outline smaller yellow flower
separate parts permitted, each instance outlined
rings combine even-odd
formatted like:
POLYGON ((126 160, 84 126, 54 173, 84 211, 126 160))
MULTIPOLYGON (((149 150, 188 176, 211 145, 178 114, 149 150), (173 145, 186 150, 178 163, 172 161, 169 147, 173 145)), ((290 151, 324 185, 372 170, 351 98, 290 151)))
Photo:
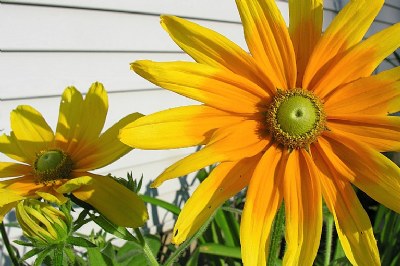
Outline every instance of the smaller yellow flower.
POLYGON ((103 167, 115 161, 133 149, 120 142, 117 137, 120 129, 143 115, 136 113, 130 114, 102 133, 108 109, 108 100, 107 93, 102 84, 94 83, 90 88, 84 100, 81 93, 73 87, 66 88, 61 99, 59 115, 56 132, 52 130, 38 111, 29 106, 18 106, 11 114, 11 133, 0 136, 0 151, 12 159, 21 162, 0 162, 0 178, 9 178, 5 180, 0 180, 0 220, 21 201, 28 198, 43 198, 48 201, 60 204, 65 203, 67 199, 64 194, 71 193, 80 200, 89 204, 115 224, 127 227, 139 227, 149 218, 144 202, 133 192, 109 177, 94 174, 87 171, 103 167))
POLYGON ((66 240, 70 232, 71 226, 71 217, 52 206, 46 203, 33 199, 27 199, 18 203, 16 210, 16 216, 25 236, 35 243, 45 245, 57 244, 66 240))

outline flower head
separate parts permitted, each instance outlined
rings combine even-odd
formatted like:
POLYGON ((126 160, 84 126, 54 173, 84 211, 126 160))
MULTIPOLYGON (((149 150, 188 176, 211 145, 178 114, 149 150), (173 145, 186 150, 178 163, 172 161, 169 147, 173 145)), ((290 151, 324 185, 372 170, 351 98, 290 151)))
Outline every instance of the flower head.
POLYGON ((184 175, 212 164, 219 163, 207 179, 201 183, 184 207, 175 225, 173 242, 179 244, 194 233, 216 208, 236 193, 248 186, 246 201, 241 220, 241 238, 242 258, 245 265, 266 265, 271 225, 278 209, 284 201, 286 217, 286 249, 283 265, 312 265, 318 250, 322 227, 322 198, 333 214, 341 243, 348 258, 355 265, 379 265, 379 255, 369 219, 356 196, 352 184, 393 210, 400 212, 400 169, 379 152, 400 150, 400 118, 387 115, 400 110, 400 67, 375 75, 371 75, 380 62, 400 46, 400 22, 362 41, 363 37, 382 6, 383 0, 350 0, 322 35, 323 0, 289 0, 290 23, 288 29, 274 0, 236 0, 250 54, 216 32, 180 18, 162 15, 161 24, 179 46, 197 62, 166 62, 136 61, 131 66, 135 72, 157 85, 203 103, 203 105, 186 106, 163 111, 138 119, 121 131, 120 138, 125 144, 144 149, 165 149, 204 145, 203 149, 182 159, 166 169, 152 184, 156 187, 166 180, 184 175))
POLYGON ((48 204, 34 199, 28 199, 18 202, 16 209, 16 213, 17 219, 23 231, 24 235, 37 244, 42 245, 47 245, 56 244, 65 241, 69 235, 71 230, 71 220, 72 218, 69 213, 63 212, 48 204))
POLYGON ((134 121, 143 115, 136 113, 130 114, 101 134, 108 109, 108 97, 103 85, 99 83, 93 83, 84 100, 81 93, 73 87, 66 88, 62 96, 57 126, 55 134, 40 113, 30 106, 18 106, 11 114, 11 131, 9 135, 3 134, 0 138, 0 152, 19 162, 0 162, 0 178, 9 177, 5 180, 0 180, 0 219, 22 200, 29 198, 37 198, 41 197, 49 201, 61 204, 65 203, 67 199, 64 194, 71 193, 77 198, 91 205, 113 222, 121 226, 134 227, 141 226, 147 219, 148 215, 144 204, 137 195, 110 177, 94 174, 87 171, 103 167, 115 161, 133 149, 120 142, 117 137, 118 133, 121 128, 134 121))

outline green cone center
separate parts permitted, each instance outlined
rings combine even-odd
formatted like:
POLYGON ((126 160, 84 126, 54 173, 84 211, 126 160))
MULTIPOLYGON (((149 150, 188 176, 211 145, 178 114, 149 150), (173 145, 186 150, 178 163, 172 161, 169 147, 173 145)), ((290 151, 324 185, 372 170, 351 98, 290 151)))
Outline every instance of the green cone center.
POLYGON ((282 130, 292 136, 300 136, 312 130, 317 122, 317 116, 318 110, 314 104, 309 98, 298 95, 293 95, 281 103, 277 111, 277 122, 282 130))
POLYGON ((311 143, 313 143, 326 128, 326 117, 324 112, 323 103, 312 92, 299 88, 284 91, 278 89, 265 114, 266 116, 266 127, 267 131, 272 137, 275 142, 289 149, 308 149, 311 143))
POLYGON ((61 164, 64 156, 62 152, 54 150, 55 151, 48 151, 41 154, 37 160, 36 166, 37 170, 42 171, 53 170, 57 168, 57 166, 61 164))
POLYGON ((69 155, 60 150, 48 150, 42 152, 38 154, 34 164, 34 174, 37 179, 39 183, 47 183, 51 181, 54 181, 58 179, 62 179, 69 178, 72 170, 72 161, 69 155))

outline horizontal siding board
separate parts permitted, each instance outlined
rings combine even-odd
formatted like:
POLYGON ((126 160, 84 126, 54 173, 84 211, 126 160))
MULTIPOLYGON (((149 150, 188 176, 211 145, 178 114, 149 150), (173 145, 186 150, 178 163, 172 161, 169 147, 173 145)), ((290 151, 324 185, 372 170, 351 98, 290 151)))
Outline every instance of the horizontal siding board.
MULTIPOLYGON (((4 3, 14 3, 34 5, 41 5, 89 9, 98 9, 111 11, 134 12, 139 12, 153 14, 168 14, 181 16, 185 17, 234 22, 240 22, 240 17, 235 4, 235 1, 231 0, 200 0, 167 0, 169 1, 161 0, 131 1, 132 0, 115 0, 111 1, 105 0, 59 0, 55 1, 51 0, 8 0, 6 1, 0 1, 4 3)), ((277 1, 278 6, 284 8, 288 5, 283 1, 277 1)))
POLYGON ((58 95, 65 87, 73 85, 84 90, 86 85, 92 82, 97 81, 103 82, 109 91, 122 91, 139 90, 156 87, 151 83, 137 75, 130 69, 129 63, 141 59, 146 59, 158 61, 191 60, 190 57, 183 53, 71 53, 54 53, 32 52, 21 53, 13 52, 4 52, 0 54, 0 75, 2 76, 0 86, 0 99, 5 100, 9 99, 39 97, 50 95, 58 95))
MULTIPOLYGON (((2 37, 1 46, 2 51, 13 50, 38 50, 55 51, 59 50, 74 51, 180 51, 179 47, 174 43, 160 25, 158 16, 135 14, 116 13, 101 11, 29 6, 9 5, 3 5, 0 10, 0 16, 1 20, 0 31, 2 37)), ((243 47, 246 47, 240 24, 209 21, 196 21, 204 26, 214 29, 243 47)))

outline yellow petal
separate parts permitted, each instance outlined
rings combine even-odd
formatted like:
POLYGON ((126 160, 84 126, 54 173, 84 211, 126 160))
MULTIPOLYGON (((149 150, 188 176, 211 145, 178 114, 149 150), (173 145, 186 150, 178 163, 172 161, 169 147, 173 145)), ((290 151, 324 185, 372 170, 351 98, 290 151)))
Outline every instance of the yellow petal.
POLYGON ((276 88, 286 89, 295 87, 296 77, 296 59, 292 43, 284 20, 274 0, 266 0, 262 1, 254 0, 236 0, 236 2, 241 18, 244 29, 245 36, 250 52, 260 66, 269 76, 276 88))
POLYGON ((286 224, 285 222, 286 232, 285 236, 287 245, 283 263, 285 265, 312 265, 316 256, 319 247, 322 229, 322 195, 319 181, 314 169, 313 161, 305 150, 296 150, 291 153, 287 163, 284 179, 284 196, 286 224))
POLYGON ((82 176, 77 177, 69 180, 60 186, 56 189, 56 192, 63 194, 72 192, 78 189, 82 186, 87 185, 91 185, 93 182, 93 178, 90 176, 84 175, 87 173, 82 173, 82 176))
POLYGON ((76 135, 80 127, 79 120, 82 113, 82 105, 83 101, 82 94, 74 87, 67 87, 64 91, 62 95, 60 104, 58 121, 55 136, 55 141, 57 146, 68 152, 76 146, 77 142, 76 135))
MULTIPOLYGON (((313 88, 313 84, 326 74, 326 70, 327 66, 335 65, 337 61, 341 59, 346 51, 361 41, 361 40, 367 31, 380 10, 385 0, 363 0, 361 1, 350 1, 339 13, 325 31, 321 39, 316 46, 314 51, 310 59, 304 76, 303 83, 304 88, 313 88)), ((355 61, 349 63, 352 64, 363 64, 355 61)))
MULTIPOLYGON (((10 191, 19 195, 23 197, 30 197, 37 198, 36 191, 46 186, 42 184, 37 182, 36 181, 35 177, 31 175, 24 175, 26 176, 11 179, 5 180, 0 181, 0 189, 2 189, 10 191)), ((2 196, 0 200, 0 202, 2 198, 5 202, 6 201, 8 200, 6 196, 2 196)), ((4 195, 6 194, 2 194, 0 195, 4 195)))
POLYGON ((91 142, 96 141, 100 134, 104 126, 105 121, 108 109, 108 98, 107 93, 102 84, 98 82, 94 82, 91 86, 82 104, 81 113, 68 113, 71 115, 79 115, 78 125, 76 125, 75 136, 74 136, 77 140, 77 146, 70 150, 73 161, 78 154, 88 147, 90 149, 91 142))
POLYGON ((24 199, 25 197, 21 195, 17 192, 12 190, 0 188, 0 196, 1 194, 0 201, 0 207, 4 207, 8 205, 9 206, 8 204, 15 203, 19 201, 24 199))
POLYGON ((348 51, 338 60, 332 65, 324 69, 324 73, 311 87, 320 98, 323 98, 341 85, 351 82, 364 77, 370 76, 376 68, 384 59, 395 51, 400 45, 400 23, 398 23, 380 32, 375 34, 348 51))
POLYGON ((173 16, 161 16, 161 24, 165 30, 169 33, 172 39, 188 54, 199 63, 206 64, 221 69, 227 69, 239 75, 247 78, 257 84, 264 84, 263 87, 274 93, 275 89, 266 73, 260 70, 252 57, 240 47, 225 37, 214 31, 184 19, 173 16))
POLYGON ((54 191, 52 187, 46 187, 40 191, 37 191, 36 194, 47 201, 50 202, 57 204, 57 205, 61 205, 67 202, 68 198, 64 196, 62 194, 55 191, 54 191))
POLYGON ((327 127, 331 130, 345 135, 353 139, 367 144, 374 149, 381 152, 392 151, 400 151, 400 117, 390 116, 381 116, 359 115, 330 115, 328 119, 327 127))
POLYGON ((25 149, 20 146, 24 144, 18 142, 15 136, 14 132, 10 131, 10 137, 5 134, 1 135, 0 138, 0 152, 12 159, 22 162, 26 163, 31 164, 32 162, 31 154, 29 153, 27 154, 25 149))
POLYGON ((304 73, 309 60, 316 44, 320 39, 322 30, 323 10, 323 0, 302 1, 296 0, 289 0, 289 16, 290 20, 289 27, 290 36, 293 43, 294 50, 296 55, 297 69, 297 87, 301 87, 304 73))
POLYGON ((346 256, 353 265, 361 265, 365 266, 374 265, 380 265, 379 253, 373 233, 372 227, 367 214, 360 203, 350 183, 340 177, 334 168, 336 165, 328 166, 324 160, 330 159, 330 156, 324 155, 322 151, 312 148, 314 162, 316 163, 324 200, 334 217, 338 235, 346 256))
POLYGON ((217 129, 231 124, 238 123, 244 118, 210 107, 202 105, 196 106, 187 106, 174 108, 162 111, 143 117, 128 125, 122 129, 119 136, 120 140, 130 146, 142 149, 166 149, 187 147, 199 145, 208 142, 213 132, 217 129))
POLYGON ((83 185, 78 189, 72 192, 74 196, 83 201, 86 202, 95 208, 108 219, 112 222, 120 226, 136 228, 143 225, 148 218, 148 214, 144 202, 133 192, 109 177, 95 175, 97 176, 89 177, 92 179, 89 185, 83 185))
POLYGON ((270 141, 268 138, 260 136, 258 132, 259 126, 257 121, 247 120, 238 124, 219 129, 215 132, 210 143, 201 150, 182 159, 169 167, 153 182, 152 187, 158 187, 163 182, 167 180, 188 174, 209 165, 219 162, 228 161, 232 161, 254 156, 266 148, 270 141))
POLYGON ((6 214, 13 209, 16 205, 17 207, 18 202, 14 202, 10 203, 0 207, 0 222, 2 222, 6 214))
POLYGON ((51 147, 54 136, 53 132, 42 116, 38 111, 31 107, 26 105, 21 105, 11 112, 11 127, 14 133, 20 147, 32 162, 36 159, 36 153, 51 147))
POLYGON ((329 114, 349 114, 354 113, 376 115, 386 115, 390 113, 394 113, 400 110, 400 67, 395 68, 382 72, 376 75, 360 79, 345 85, 336 90, 325 99, 324 107, 326 112, 329 114))
POLYGON ((324 133, 325 137, 319 140, 319 147, 321 151, 340 175, 348 180, 378 202, 395 211, 400 213, 400 168, 394 163, 380 153, 366 145, 365 145, 336 132, 335 131, 324 133))
POLYGON ((218 207, 231 197, 247 186, 253 173, 255 167, 258 163, 261 157, 258 155, 253 157, 244 159, 238 162, 226 162, 219 164, 199 186, 185 204, 178 218, 174 228, 174 235, 172 241, 176 244, 180 244, 194 234, 214 212, 218 207))
POLYGON ((75 164, 74 169, 77 171, 85 171, 100 168, 112 163, 132 150, 132 148, 119 141, 118 136, 120 129, 144 115, 137 113, 133 113, 123 118, 107 130, 92 144, 83 151, 75 155, 75 164))
POLYGON ((243 210, 240 228, 241 254, 244 265, 266 265, 267 257, 269 250, 269 240, 271 227, 276 213, 281 204, 283 195, 282 186, 283 175, 287 159, 287 154, 282 155, 282 152, 276 146, 271 146, 265 153, 257 166, 249 184, 245 205, 243 210))
POLYGON ((257 112, 259 103, 267 101, 271 96, 263 89, 249 80, 245 78, 227 70, 219 69, 202 64, 190 62, 155 62, 144 60, 131 63, 131 67, 135 72, 151 82, 159 86, 195 100, 202 102, 210 106, 223 110, 237 113, 252 114, 257 112))
POLYGON ((32 170, 31 166, 23 164, 14 163, 8 162, 0 162, 0 178, 5 177, 15 177, 24 175, 30 173, 32 170))

